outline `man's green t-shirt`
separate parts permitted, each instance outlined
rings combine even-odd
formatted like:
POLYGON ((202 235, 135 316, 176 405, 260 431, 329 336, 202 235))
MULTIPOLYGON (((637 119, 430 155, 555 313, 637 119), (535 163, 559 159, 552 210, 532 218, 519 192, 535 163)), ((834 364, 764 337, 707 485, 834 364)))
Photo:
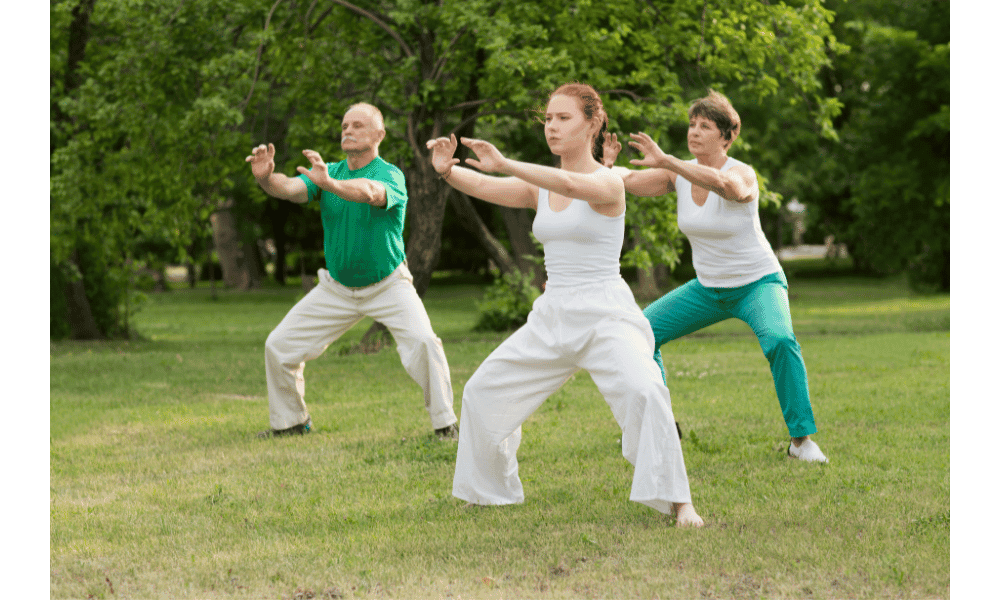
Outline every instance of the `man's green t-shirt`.
POLYGON ((346 160, 336 163, 326 163, 331 179, 345 180, 362 178, 380 182, 386 190, 386 206, 380 209, 367 204, 347 201, 333 193, 319 189, 304 173, 297 176, 306 183, 309 203, 319 196, 324 235, 324 250, 327 269, 333 279, 348 287, 362 287, 376 283, 391 274, 406 259, 402 235, 408 196, 402 171, 378 156, 371 163, 355 171, 350 171, 346 160))

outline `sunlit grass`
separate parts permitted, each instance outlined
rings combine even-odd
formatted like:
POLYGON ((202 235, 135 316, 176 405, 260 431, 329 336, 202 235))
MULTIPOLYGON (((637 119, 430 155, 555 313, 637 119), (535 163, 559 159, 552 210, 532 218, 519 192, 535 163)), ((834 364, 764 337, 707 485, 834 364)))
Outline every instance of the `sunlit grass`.
MULTIPOLYGON (((528 419, 519 456, 526 497, 524 505, 471 509, 450 495, 456 445, 438 442, 431 434, 419 389, 405 374, 393 349, 369 356, 341 352, 362 336, 364 323, 306 367, 307 397, 317 432, 301 438, 258 441, 252 434, 268 425, 262 342, 302 291, 270 290, 246 294, 179 291, 155 296, 137 319, 142 341, 52 344, 50 355, 51 598, 306 598, 559 598, 941 598, 949 596, 949 344, 947 296, 913 297, 897 281, 793 279, 790 286, 796 330, 804 351, 820 433, 815 437, 832 462, 825 466, 795 463, 784 456, 788 441, 765 360, 746 325, 731 321, 663 347, 675 413, 684 430, 684 453, 696 505, 708 524, 703 530, 677 530, 668 517, 627 500, 633 468, 620 456, 619 429, 588 375, 580 372, 528 419)), ((436 330, 445 341, 459 411, 463 384, 503 336, 471 334, 480 287, 437 285, 425 299, 436 330)))

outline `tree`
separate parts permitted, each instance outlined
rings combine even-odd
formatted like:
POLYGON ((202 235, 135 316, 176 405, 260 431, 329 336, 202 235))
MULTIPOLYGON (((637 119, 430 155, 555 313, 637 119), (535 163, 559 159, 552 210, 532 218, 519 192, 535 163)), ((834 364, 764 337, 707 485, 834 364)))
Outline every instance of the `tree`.
POLYGON ((838 56, 825 76, 830 91, 845 107, 835 122, 840 143, 824 143, 813 162, 812 177, 802 183, 819 208, 817 225, 845 241, 859 271, 876 274, 906 272, 915 290, 947 290, 950 286, 950 132, 949 3, 929 0, 911 0, 888 4, 877 2, 834 2, 837 18, 834 24, 836 35, 851 47, 851 52, 838 56))
MULTIPOLYGON (((342 158, 335 147, 340 117, 349 104, 362 99, 383 107, 390 131, 381 153, 406 171, 410 196, 407 223, 407 256, 419 293, 425 292, 441 251, 441 230, 447 206, 505 272, 533 264, 529 217, 502 213, 453 192, 431 169, 424 141, 453 132, 492 138, 512 157, 544 163, 551 158, 530 111, 543 106, 549 92, 564 81, 585 80, 604 92, 614 131, 644 130, 655 135, 666 149, 682 146, 686 102, 715 86, 738 103, 774 101, 776 111, 804 98, 812 102, 797 114, 822 129, 831 113, 816 76, 828 61, 829 14, 818 0, 772 5, 750 0, 734 0, 719 6, 693 0, 634 0, 617 3, 613 9, 588 1, 422 0, 208 1, 150 0, 141 4, 95 2, 91 24, 99 42, 80 64, 81 85, 72 91, 53 83, 53 99, 76 125, 73 131, 53 124, 52 197, 52 255, 62 271, 71 272, 72 240, 88 240, 122 274, 115 284, 128 295, 128 271, 148 258, 139 241, 152 238, 176 250, 169 260, 184 260, 194 241, 206 238, 212 213, 219 252, 225 253, 222 232, 244 229, 228 256, 256 254, 255 238, 270 229, 277 241, 285 231, 259 222, 271 202, 250 183, 242 158, 253 144, 273 140, 279 148, 278 168, 288 173, 303 162, 297 150, 314 147, 330 161, 342 158), (232 228, 223 228, 225 208, 233 213, 232 228), (87 225, 97 216, 101 230, 87 225)), ((630 200, 630 246, 625 263, 644 266, 676 260, 679 237, 668 199, 630 200)), ((67 27, 75 1, 53 3, 53 31, 67 27)), ((289 220, 316 224, 315 208, 290 208, 289 220)))
MULTIPOLYGON (((134 4, 92 2, 87 56, 77 61, 79 86, 60 86, 53 76, 52 160, 50 229, 53 272, 83 283, 88 297, 102 307, 95 315, 102 335, 127 334, 134 297, 131 288, 134 272, 152 257, 142 251, 145 239, 161 240, 173 251, 171 259, 183 261, 193 240, 204 234, 210 214, 223 203, 232 187, 233 155, 249 148, 249 137, 240 128, 252 85, 255 50, 267 32, 255 25, 263 21, 266 10, 227 0, 190 3, 177 0, 163 0, 134 4), (90 256, 90 267, 75 269, 73 256, 90 256)), ((55 1, 52 8, 55 32, 75 8, 85 3, 55 1)), ((53 35, 53 57, 63 56, 60 46, 66 37, 53 35)))

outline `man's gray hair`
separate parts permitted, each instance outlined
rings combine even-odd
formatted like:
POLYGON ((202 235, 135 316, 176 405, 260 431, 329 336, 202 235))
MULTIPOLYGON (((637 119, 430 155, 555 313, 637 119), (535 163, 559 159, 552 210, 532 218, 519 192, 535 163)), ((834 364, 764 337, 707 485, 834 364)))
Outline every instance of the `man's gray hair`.
POLYGON ((371 104, 364 102, 361 102, 350 105, 345 113, 355 109, 360 109, 369 113, 372 117, 375 123, 376 128, 381 131, 385 131, 383 115, 377 107, 371 104))

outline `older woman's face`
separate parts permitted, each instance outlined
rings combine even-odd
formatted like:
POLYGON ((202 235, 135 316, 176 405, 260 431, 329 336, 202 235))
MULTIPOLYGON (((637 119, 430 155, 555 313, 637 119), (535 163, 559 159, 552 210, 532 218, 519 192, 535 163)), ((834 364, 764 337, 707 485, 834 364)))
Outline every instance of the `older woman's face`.
POLYGON ((558 155, 584 147, 589 151, 593 136, 593 124, 587 120, 580 106, 580 102, 577 98, 563 95, 555 95, 550 100, 545 113, 545 136, 551 152, 558 155))
POLYGON ((726 151, 729 141, 725 140, 720 130, 714 121, 698 114, 690 118, 687 138, 689 150, 693 155, 710 155, 726 151))

